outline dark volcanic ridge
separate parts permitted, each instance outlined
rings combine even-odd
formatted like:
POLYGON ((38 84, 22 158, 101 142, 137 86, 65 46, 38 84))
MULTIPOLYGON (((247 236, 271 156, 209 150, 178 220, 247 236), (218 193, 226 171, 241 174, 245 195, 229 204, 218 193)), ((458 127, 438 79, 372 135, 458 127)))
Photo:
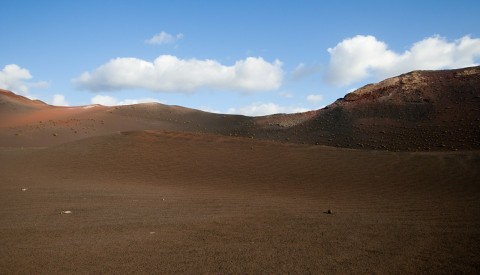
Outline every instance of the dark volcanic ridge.
POLYGON ((480 66, 455 70, 435 71, 416 71, 385 80, 376 84, 367 85, 347 95, 326 108, 319 111, 315 118, 293 128, 308 143, 315 142, 342 147, 409 151, 450 150, 463 150, 480 149, 480 66))
POLYGON ((295 143, 323 145, 347 148, 405 151, 480 150, 480 66, 460 69, 436 71, 415 71, 362 87, 321 110, 295 114, 280 114, 260 117, 214 114, 186 108, 155 103, 110 107, 96 105, 76 107, 57 107, 48 105, 40 101, 33 101, 4 90, 0 90, 0 146, 50 146, 94 136, 104 135, 121 131, 133 131, 154 130, 202 133, 295 143))

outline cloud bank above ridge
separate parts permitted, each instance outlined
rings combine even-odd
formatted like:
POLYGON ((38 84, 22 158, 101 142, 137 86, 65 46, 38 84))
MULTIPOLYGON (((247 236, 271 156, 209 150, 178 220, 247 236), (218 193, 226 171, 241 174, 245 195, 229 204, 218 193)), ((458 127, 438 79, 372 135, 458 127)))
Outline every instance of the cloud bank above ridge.
POLYGON ((85 72, 71 81, 78 88, 95 92, 128 89, 144 89, 157 92, 191 92, 203 88, 238 91, 245 93, 274 90, 281 86, 283 78, 282 64, 278 59, 271 63, 260 57, 249 57, 243 60, 236 61, 233 66, 226 66, 214 60, 182 59, 169 55, 161 55, 152 62, 136 58, 116 58, 111 60, 90 72, 85 72))
POLYGON ((452 42, 447 41, 447 39, 438 35, 427 38, 413 44, 410 49, 402 53, 398 53, 391 50, 385 42, 379 41, 376 37, 372 36, 357 35, 357 36, 345 39, 334 47, 327 50, 330 55, 329 67, 325 77, 326 82, 332 85, 339 86, 345 86, 357 82, 372 76, 378 79, 382 79, 390 77, 414 70, 427 70, 450 69, 477 65, 476 61, 480 56, 480 40, 466 36, 452 42))

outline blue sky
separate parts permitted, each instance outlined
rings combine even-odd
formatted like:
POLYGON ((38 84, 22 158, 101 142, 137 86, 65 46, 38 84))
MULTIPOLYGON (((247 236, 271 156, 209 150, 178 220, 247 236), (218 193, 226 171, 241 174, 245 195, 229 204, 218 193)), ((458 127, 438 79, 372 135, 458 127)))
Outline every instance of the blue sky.
POLYGON ((480 61, 480 1, 144 1, 27 1, 2 1, 0 11, 0 86, 26 96, 61 105, 124 104, 155 100, 165 103, 218 112, 258 115, 280 112, 292 112, 316 109, 329 104, 351 90, 385 78, 416 69, 441 69, 477 65, 480 61))

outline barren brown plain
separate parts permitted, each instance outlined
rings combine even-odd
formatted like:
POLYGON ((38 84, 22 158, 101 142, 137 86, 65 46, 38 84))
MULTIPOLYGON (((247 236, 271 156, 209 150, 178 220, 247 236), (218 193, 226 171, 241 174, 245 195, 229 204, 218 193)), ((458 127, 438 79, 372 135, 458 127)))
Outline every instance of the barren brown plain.
MULTIPOLYGON (((279 117, 254 118, 208 114, 179 107, 150 104, 118 107, 53 107, 2 91, 0 105, 0 274, 114 273, 265 274, 293 273, 300 274, 365 273, 383 274, 426 273, 455 273, 478 274, 480 269, 480 156, 475 137, 475 119, 461 122, 473 124, 466 132, 470 143, 453 151, 444 136, 442 147, 414 151, 398 149, 406 139, 397 139, 392 150, 381 150, 333 147, 322 144, 285 142, 285 137, 295 141, 295 132, 261 131, 260 122, 275 120, 268 125, 278 126, 279 117), (275 141, 265 138, 278 135, 275 141)), ((306 124, 310 129, 315 113, 280 118, 306 124)), ((451 144, 458 147, 461 142, 456 138, 451 144)), ((473 100, 470 108, 477 108, 473 100)))

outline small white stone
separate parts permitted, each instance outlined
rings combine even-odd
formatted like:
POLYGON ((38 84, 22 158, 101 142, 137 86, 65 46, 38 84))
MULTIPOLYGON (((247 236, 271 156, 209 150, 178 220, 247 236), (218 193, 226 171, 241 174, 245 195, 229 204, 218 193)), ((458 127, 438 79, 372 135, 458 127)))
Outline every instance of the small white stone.
POLYGON ((69 210, 65 210, 60 212, 62 213, 60 214, 70 214, 73 212, 69 210))
POLYGON ((22 188, 21 191, 25 192, 26 190, 27 192, 28 188, 22 188))

